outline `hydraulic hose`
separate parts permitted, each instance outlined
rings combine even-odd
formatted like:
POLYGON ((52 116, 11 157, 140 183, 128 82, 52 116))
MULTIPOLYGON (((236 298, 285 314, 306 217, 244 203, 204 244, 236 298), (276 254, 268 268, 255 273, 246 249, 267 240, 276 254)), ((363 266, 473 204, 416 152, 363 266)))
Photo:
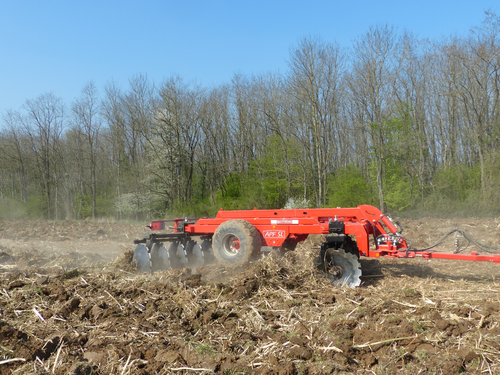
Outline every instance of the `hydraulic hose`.
MULTIPOLYGON (((447 238, 451 235, 456 232, 463 236, 467 240, 485 252, 490 253, 498 253, 499 247, 497 246, 492 246, 481 243, 473 238, 471 235, 462 229, 456 228, 451 230, 444 235, 437 241, 433 244, 427 247, 423 248, 413 248, 411 244, 405 237, 405 239, 409 245, 409 251, 424 251, 429 250, 439 245, 447 238)), ((463 247, 460 247, 455 251, 456 253, 468 247, 468 245, 461 249, 463 247)))

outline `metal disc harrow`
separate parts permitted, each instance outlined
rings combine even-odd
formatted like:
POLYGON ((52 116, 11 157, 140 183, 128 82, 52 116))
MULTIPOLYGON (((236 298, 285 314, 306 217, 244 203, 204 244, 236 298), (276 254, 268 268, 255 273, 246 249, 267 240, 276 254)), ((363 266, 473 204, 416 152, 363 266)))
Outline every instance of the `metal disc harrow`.
POLYGON ((192 268, 194 269, 206 265, 216 263, 216 259, 213 254, 212 243, 208 240, 204 240, 200 243, 194 240, 190 240, 184 243, 180 241, 166 242, 168 243, 139 244, 134 252, 133 260, 137 265, 139 271, 150 273, 157 271, 172 269, 192 268))
POLYGON ((362 205, 355 208, 308 208, 301 209, 225 211, 221 209, 214 218, 159 220, 153 221, 148 227, 154 232, 147 238, 133 241, 138 245, 134 253, 134 259, 138 264, 138 270, 145 272, 153 272, 157 270, 182 268, 187 267, 196 268, 216 261, 231 266, 238 266, 247 264, 260 256, 264 247, 278 248, 284 251, 293 250, 299 242, 303 241, 313 234, 324 236, 320 251, 321 267, 333 284, 354 287, 361 285, 361 269, 359 261, 360 256, 375 258, 402 258, 449 259, 500 263, 500 255, 497 247, 485 245, 477 241, 464 231, 458 228, 451 231, 433 245, 420 249, 414 248, 409 240, 402 235, 403 227, 374 206, 362 205), (465 239, 486 255, 473 250, 468 254, 462 252, 468 246, 458 246, 458 236, 455 240, 457 247, 453 253, 434 251, 429 251, 453 233, 465 239), (165 229, 166 222, 174 222, 174 233, 157 233, 165 229))

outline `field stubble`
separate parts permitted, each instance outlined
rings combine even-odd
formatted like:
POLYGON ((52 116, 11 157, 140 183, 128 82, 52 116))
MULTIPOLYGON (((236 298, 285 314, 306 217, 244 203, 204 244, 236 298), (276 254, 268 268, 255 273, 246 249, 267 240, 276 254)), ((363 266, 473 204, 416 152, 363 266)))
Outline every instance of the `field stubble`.
MULTIPOLYGON (((275 252, 244 269, 227 269, 220 265, 200 267, 195 274, 188 269, 157 272, 152 275, 138 274, 131 265, 132 240, 148 234, 142 225, 18 221, 0 223, 0 374, 56 373, 65 374, 277 373, 282 374, 373 373, 377 374, 456 373, 500 373, 500 264, 479 262, 424 260, 362 259, 363 285, 358 289, 334 288, 311 264, 321 238, 311 236, 294 251, 281 255, 275 252)), ((417 248, 429 245, 450 229, 461 227, 486 244, 498 246, 500 242, 499 222, 492 219, 424 219, 402 221, 408 236, 417 248)), ((452 237, 436 250, 454 251, 452 237)))

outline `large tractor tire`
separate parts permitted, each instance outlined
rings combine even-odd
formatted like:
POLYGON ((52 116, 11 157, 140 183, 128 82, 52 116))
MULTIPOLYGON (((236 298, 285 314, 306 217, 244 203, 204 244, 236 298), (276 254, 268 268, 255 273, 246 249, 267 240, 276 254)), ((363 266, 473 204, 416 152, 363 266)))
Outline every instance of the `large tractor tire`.
POLYGON ((216 259, 221 263, 235 265, 242 265, 246 264, 260 253, 262 242, 260 232, 250 223, 243 220, 230 220, 221 224, 216 230, 213 237, 213 252, 216 259))

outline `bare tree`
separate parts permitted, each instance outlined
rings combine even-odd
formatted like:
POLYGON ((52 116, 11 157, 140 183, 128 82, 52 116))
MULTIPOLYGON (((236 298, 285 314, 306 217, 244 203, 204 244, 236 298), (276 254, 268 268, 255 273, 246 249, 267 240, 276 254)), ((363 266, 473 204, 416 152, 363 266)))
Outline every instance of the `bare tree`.
POLYGON ((342 78, 345 68, 345 55, 338 45, 323 42, 320 38, 307 38, 300 41, 297 46, 292 49, 289 64, 291 71, 287 82, 293 96, 295 111, 295 115, 291 118, 295 125, 297 135, 309 153, 311 167, 313 171, 313 180, 315 188, 317 207, 326 204, 327 180, 327 175, 332 172, 338 156, 336 149, 342 149, 343 140, 340 136, 342 126, 339 115, 343 96, 342 78))
POLYGON ((156 191, 166 195, 169 201, 169 206, 173 205, 174 201, 186 202, 192 199, 194 173, 195 175, 197 149, 200 141, 200 106, 203 96, 203 91, 196 87, 191 88, 178 77, 174 77, 164 82, 159 91, 159 99, 156 106, 155 119, 149 132, 144 134, 150 146, 151 160, 148 170, 154 178, 163 182, 163 188, 156 187, 156 191))
POLYGON ((467 125, 474 139, 480 166, 481 186, 482 193, 486 195, 487 185, 486 164, 493 156, 492 152, 497 148, 498 140, 493 136, 498 129, 497 121, 500 117, 500 18, 492 13, 488 12, 482 27, 472 30, 470 36, 463 44, 455 57, 459 60, 463 73, 456 82, 463 106, 463 114, 467 125))
POLYGON ((9 170, 11 177, 11 197, 16 200, 15 175, 19 180, 20 199, 24 204, 28 203, 28 183, 30 176, 30 156, 26 137, 21 130, 23 122, 20 113, 16 111, 7 111, 4 117, 4 121, 6 128, 2 136, 2 145, 0 148, 0 156, 2 163, 3 169, 9 170))
MULTIPOLYGON (((154 87, 145 76, 138 75, 130 78, 130 88, 128 92, 124 92, 113 82, 107 84, 105 88, 105 98, 102 104, 102 114, 108 125, 106 134, 112 150, 112 158, 116 172, 116 198, 120 200, 127 200, 126 205, 135 207, 131 210, 137 220, 142 213, 147 213, 148 209, 144 202, 144 171, 147 156, 145 134, 150 131, 154 116, 154 87)), ((122 218, 122 210, 118 206, 118 216, 122 218)))
POLYGON ((64 126, 64 107, 60 99, 51 94, 44 94, 33 100, 27 100, 25 104, 27 115, 23 119, 23 130, 27 136, 29 141, 31 150, 34 156, 35 164, 38 172, 36 177, 40 182, 43 194, 46 199, 46 215, 48 219, 58 219, 58 187, 59 176, 62 172, 61 167, 56 160, 60 155, 60 144, 61 136, 64 126))
POLYGON ((354 42, 353 51, 352 71, 348 80, 351 95, 361 117, 358 120, 363 122, 358 124, 369 134, 370 147, 374 154, 373 160, 376 170, 376 176, 380 209, 384 210, 385 206, 384 195, 384 185, 386 149, 385 145, 388 134, 384 129, 384 124, 395 111, 393 90, 398 68, 396 34, 393 27, 385 26, 370 27, 369 31, 354 42))
POLYGON ((97 179, 96 175, 97 163, 97 150, 99 146, 99 137, 101 129, 100 107, 97 88, 93 82, 89 82, 83 87, 81 97, 75 100, 71 107, 73 116, 72 121, 74 131, 84 140, 88 148, 88 153, 82 156, 88 158, 88 168, 90 172, 90 181, 92 200, 92 218, 96 219, 97 201, 97 179))

